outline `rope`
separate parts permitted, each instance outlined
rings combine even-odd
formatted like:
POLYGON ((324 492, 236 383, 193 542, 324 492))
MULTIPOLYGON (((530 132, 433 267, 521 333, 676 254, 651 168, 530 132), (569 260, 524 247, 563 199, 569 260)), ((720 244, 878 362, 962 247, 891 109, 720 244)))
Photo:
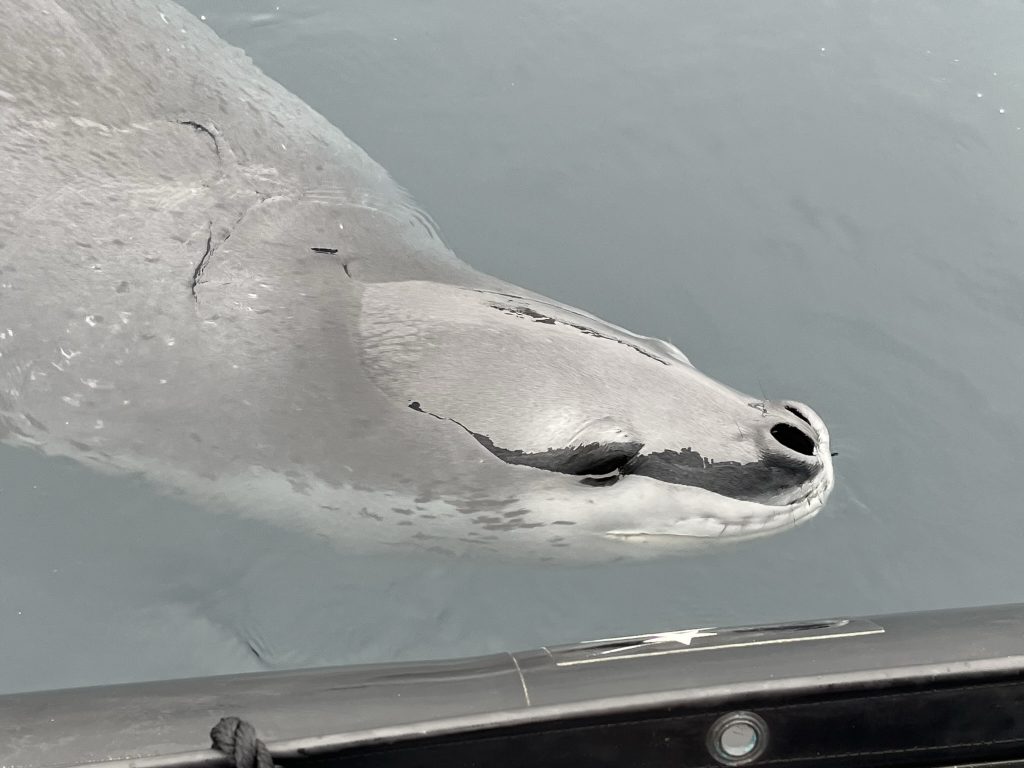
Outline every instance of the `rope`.
POLYGON ((223 718, 209 731, 213 748, 223 752, 231 759, 233 768, 275 768, 269 751, 263 741, 257 738, 255 728, 248 722, 232 716, 223 718))

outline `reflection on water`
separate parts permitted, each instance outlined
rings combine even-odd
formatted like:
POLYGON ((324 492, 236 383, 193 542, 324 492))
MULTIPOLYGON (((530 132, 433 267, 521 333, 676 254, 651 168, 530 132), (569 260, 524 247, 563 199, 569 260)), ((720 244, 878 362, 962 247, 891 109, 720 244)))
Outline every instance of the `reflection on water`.
POLYGON ((397 2, 190 0, 185 4, 339 126, 407 186, 459 255, 475 266, 640 332, 673 340, 702 370, 744 391, 808 401, 828 422, 837 451, 838 488, 821 516, 802 529, 713 555, 618 566, 544 569, 482 562, 340 556, 324 541, 202 511, 157 495, 138 479, 100 477, 72 464, 0 447, 4 536, 0 538, 0 610, 11 660, 0 672, 5 690, 296 665, 464 654, 652 630, 1020 600, 1019 467, 1024 434, 1024 306, 1023 65, 1018 55, 1024 7, 1010 2, 861 4, 647 2, 485 3, 448 0, 428 6, 397 2))

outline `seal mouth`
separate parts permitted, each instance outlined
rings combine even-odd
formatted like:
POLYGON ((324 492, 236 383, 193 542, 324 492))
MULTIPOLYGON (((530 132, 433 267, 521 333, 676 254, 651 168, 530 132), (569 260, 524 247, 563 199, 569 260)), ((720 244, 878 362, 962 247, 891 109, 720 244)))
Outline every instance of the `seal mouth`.
POLYGON ((772 498, 735 498, 696 488, 690 488, 692 514, 678 518, 665 527, 659 525, 633 528, 618 528, 604 532, 607 538, 634 543, 689 540, 698 541, 719 540, 742 541, 768 535, 792 528, 812 518, 823 508, 834 485, 834 472, 831 459, 829 433, 823 421, 806 404, 783 401, 777 404, 808 425, 814 436, 808 436, 801 430, 778 424, 773 427, 773 437, 802 458, 813 460, 820 466, 808 481, 772 498))
POLYGON ((813 518, 823 507, 832 489, 831 472, 826 477, 822 476, 797 500, 782 506, 754 504, 755 509, 748 514, 733 518, 711 514, 705 514, 681 519, 674 524, 675 530, 619 529, 604 532, 606 538, 634 543, 650 541, 692 540, 696 541, 715 540, 743 541, 769 535, 795 527, 813 518))

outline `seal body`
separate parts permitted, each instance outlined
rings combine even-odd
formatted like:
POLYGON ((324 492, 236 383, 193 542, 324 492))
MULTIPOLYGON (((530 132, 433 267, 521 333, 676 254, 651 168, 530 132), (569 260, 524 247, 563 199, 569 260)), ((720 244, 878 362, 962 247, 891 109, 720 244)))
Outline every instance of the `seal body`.
POLYGON ((0 1, 5 21, 0 37, 0 152, 5 178, 0 194, 0 434, 4 440, 116 470, 136 471, 214 505, 313 530, 357 547, 410 545, 431 550, 561 560, 638 557, 783 530, 817 513, 834 483, 826 427, 806 405, 749 398, 701 374, 678 349, 472 270, 446 249, 431 224, 382 169, 339 131, 181 8, 148 0, 0 1))

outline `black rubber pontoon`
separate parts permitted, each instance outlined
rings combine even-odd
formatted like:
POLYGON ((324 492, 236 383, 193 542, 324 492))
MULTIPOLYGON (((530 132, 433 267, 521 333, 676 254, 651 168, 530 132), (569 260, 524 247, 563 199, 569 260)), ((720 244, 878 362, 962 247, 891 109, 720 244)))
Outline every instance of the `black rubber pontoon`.
POLYGON ((1024 605, 725 629, 709 628, 612 639, 462 660, 301 670, 0 696, 0 766, 34 768, 102 763, 109 768, 229 766, 229 758, 208 748, 210 728, 223 716, 236 716, 253 723, 278 765, 401 768, 424 766, 449 768, 525 766, 682 768, 725 765, 806 766, 930 766, 995 764, 1024 767, 1024 605))

